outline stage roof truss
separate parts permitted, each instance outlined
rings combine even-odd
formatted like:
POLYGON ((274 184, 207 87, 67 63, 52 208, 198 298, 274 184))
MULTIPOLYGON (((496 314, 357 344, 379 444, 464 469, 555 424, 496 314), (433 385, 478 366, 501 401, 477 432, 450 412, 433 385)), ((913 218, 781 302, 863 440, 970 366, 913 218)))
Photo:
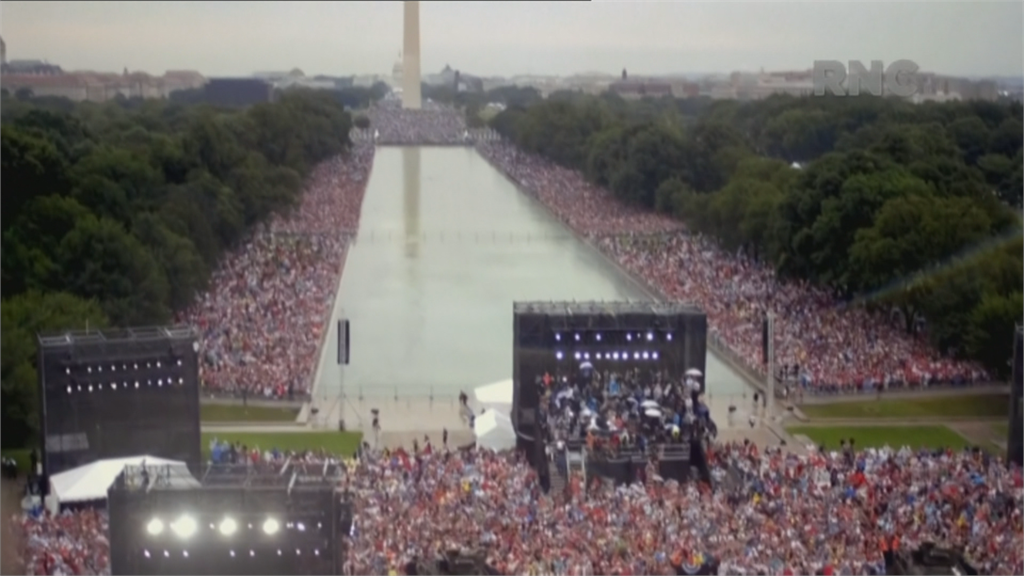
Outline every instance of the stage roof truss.
POLYGON ((193 327, 186 325, 138 327, 120 329, 94 329, 72 330, 56 333, 39 333, 37 337, 39 346, 44 349, 55 348, 65 348, 101 344, 118 344, 166 341, 195 340, 198 336, 193 327))

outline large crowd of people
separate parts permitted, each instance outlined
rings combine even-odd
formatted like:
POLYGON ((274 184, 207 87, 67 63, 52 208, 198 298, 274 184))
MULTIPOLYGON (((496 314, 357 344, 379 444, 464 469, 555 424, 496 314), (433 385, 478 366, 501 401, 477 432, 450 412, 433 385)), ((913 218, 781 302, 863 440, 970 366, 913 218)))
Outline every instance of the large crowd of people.
POLYGON ((539 413, 546 432, 548 445, 558 448, 577 442, 587 442, 590 454, 611 454, 627 448, 646 453, 649 446, 688 442, 692 438, 703 438, 716 429, 708 408, 703 402, 701 379, 703 375, 696 371, 681 379, 672 378, 664 371, 634 369, 617 372, 595 370, 590 361, 584 361, 574 373, 559 377, 548 374, 538 377, 536 382, 542 399, 539 413))
MULTIPOLYGON (((278 475, 282 463, 312 464, 319 469, 326 460, 343 465, 339 487, 354 495, 354 524, 346 544, 345 574, 407 574, 411 564, 456 550, 483 555, 495 572, 508 575, 691 574, 712 565, 718 574, 885 574, 883 551, 897 540, 904 550, 930 542, 959 551, 982 574, 1020 574, 1024 567, 1024 492, 1021 471, 977 451, 886 449, 816 451, 806 457, 749 444, 711 444, 708 458, 715 484, 679 484, 650 473, 640 484, 614 486, 573 472, 564 491, 544 495, 535 472, 519 453, 433 447, 427 442, 416 451, 370 451, 335 457, 315 451, 292 453, 234 446, 240 459, 278 475)), ((109 574, 107 522, 103 512, 88 508, 56 514, 18 515, 13 519, 24 540, 26 574, 109 574)))
POLYGON ((357 229, 361 203, 373 161, 373 146, 357 146, 346 156, 323 163, 314 170, 298 207, 260 227, 242 247, 225 257, 210 281, 211 288, 178 318, 198 328, 202 345, 200 375, 206 393, 272 398, 301 397, 309 392, 318 351, 335 295, 348 243, 357 229))
POLYGON ((796 373, 795 382, 810 393, 842 393, 890 388, 969 384, 989 381, 988 374, 974 364, 942 357, 923 339, 909 335, 889 318, 847 305, 824 290, 777 278, 772 268, 748 255, 728 253, 710 238, 687 232, 678 221, 623 205, 604 190, 588 183, 580 174, 518 150, 504 142, 479 144, 481 154, 539 199, 575 231, 590 238, 620 265, 666 296, 676 300, 694 302, 707 313, 711 335, 756 371, 763 373, 761 327, 766 311, 774 312, 776 363, 796 373))
MULTIPOLYGON (((616 486, 569 470, 565 490, 544 494, 536 473, 519 453, 434 447, 427 438, 410 451, 361 449, 356 455, 333 455, 320 451, 288 451, 212 440, 210 461, 278 474, 286 467, 326 469, 325 464, 340 465, 339 487, 354 495, 354 522, 345 546, 345 574, 407 574, 417 562, 458 550, 481 556, 496 573, 571 576, 701 573, 742 574, 884 574, 886 553, 932 542, 958 550, 983 574, 1024 574, 1024 482, 1020 470, 980 451, 855 449, 850 441, 837 453, 818 448, 809 457, 748 444, 707 443, 712 483, 681 484, 649 473, 637 484, 616 486)), ((779 281, 770 269, 748 257, 724 252, 712 240, 687 233, 677 221, 625 207, 578 175, 497 142, 480 145, 483 154, 631 272, 674 299, 696 301, 707 313, 714 336, 756 368, 760 352, 759 319, 767 307, 777 313, 779 363, 794 367, 809 391, 840 392, 882 385, 911 386, 980 381, 986 377, 978 368, 938 357, 927 346, 863 310, 842 307, 830 295, 807 286, 779 281)), ((348 156, 318 166, 298 207, 261 227, 244 247, 227 257, 205 293, 181 317, 202 331, 202 382, 210 391, 280 397, 306 393, 350 236, 357 228, 360 205, 373 158, 372 146, 359 146, 348 156)), ((708 415, 700 402, 700 373, 678 383, 656 375, 600 373, 584 363, 571 377, 539 377, 545 400, 542 412, 552 443, 604 436, 611 442, 672 442, 676 433, 708 415)), ((54 514, 39 510, 14 516, 28 574, 109 574, 108 520, 102 511, 86 507, 54 514)), ((445 111, 409 112, 377 108, 371 122, 396 140, 460 137, 464 128, 445 111)))
POLYGON ((58 514, 42 513, 16 515, 12 520, 16 525, 16 535, 22 539, 24 573, 28 576, 62 576, 85 575, 105 576, 110 574, 108 530, 108 520, 104 511, 92 508, 84 508, 77 510, 68 510, 58 514))
POLYGON ((373 133, 373 138, 376 143, 382 145, 412 144, 419 145, 454 145, 463 144, 467 141, 468 133, 463 113, 453 108, 429 101, 424 102, 420 110, 403 109, 399 100, 387 100, 379 102, 370 108, 367 115, 370 121, 369 131, 373 133))
POLYGON ((602 482, 586 488, 575 475, 565 494, 542 495, 532 468, 513 454, 466 452, 409 455, 402 452, 364 460, 352 468, 349 483, 357 495, 356 525, 349 552, 348 574, 396 574, 416 558, 437 556, 451 549, 484 550, 490 565, 502 574, 670 574, 711 562, 724 574, 885 574, 880 540, 897 536, 907 549, 929 542, 956 547, 984 574, 1016 574, 1023 570, 1022 559, 1021 475, 978 453, 871 450, 860 453, 819 453, 807 459, 769 449, 761 453, 751 445, 716 446, 710 460, 716 477, 731 473, 739 479, 712 490, 696 484, 682 485, 653 476, 643 485, 611 487, 602 482))

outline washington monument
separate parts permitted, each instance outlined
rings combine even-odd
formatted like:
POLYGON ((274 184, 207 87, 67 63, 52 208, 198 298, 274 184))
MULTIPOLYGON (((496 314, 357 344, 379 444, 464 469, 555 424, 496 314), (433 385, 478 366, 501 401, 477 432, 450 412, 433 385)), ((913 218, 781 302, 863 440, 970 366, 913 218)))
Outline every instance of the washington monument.
POLYGON ((421 89, 420 45, 419 14, 419 1, 404 1, 404 36, 403 59, 403 88, 402 103, 404 109, 421 109, 422 104, 421 89))

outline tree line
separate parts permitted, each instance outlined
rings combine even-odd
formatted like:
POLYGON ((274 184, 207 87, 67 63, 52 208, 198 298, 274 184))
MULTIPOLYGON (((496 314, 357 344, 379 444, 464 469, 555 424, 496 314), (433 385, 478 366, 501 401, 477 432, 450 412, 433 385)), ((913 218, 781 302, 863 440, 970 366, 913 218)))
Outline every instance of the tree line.
POLYGON ((298 205, 304 177, 314 165, 347 149, 351 118, 337 98, 327 93, 300 90, 283 93, 276 102, 231 111, 164 101, 142 100, 74 104, 60 99, 24 99, 3 95, 0 133, 5 198, 0 223, 2 238, 2 357, 0 361, 0 408, 4 422, 3 446, 22 446, 37 430, 35 335, 38 331, 105 326, 155 325, 170 322, 173 312, 187 306, 208 281, 219 259, 273 213, 298 205))
POLYGON ((492 127, 523 149, 583 173, 624 201, 677 216, 692 230, 716 237, 726 249, 748 253, 773 266, 781 276, 825 286, 849 303, 884 310, 907 331, 926 337, 944 353, 979 360, 996 375, 1008 374, 1013 331, 1024 311, 1021 220, 1022 190, 1022 108, 1020 103, 962 102, 913 104, 903 100, 866 97, 842 98, 777 96, 751 103, 674 100, 670 98, 627 102, 613 95, 593 96, 566 93, 527 105, 510 107, 491 120, 492 127))

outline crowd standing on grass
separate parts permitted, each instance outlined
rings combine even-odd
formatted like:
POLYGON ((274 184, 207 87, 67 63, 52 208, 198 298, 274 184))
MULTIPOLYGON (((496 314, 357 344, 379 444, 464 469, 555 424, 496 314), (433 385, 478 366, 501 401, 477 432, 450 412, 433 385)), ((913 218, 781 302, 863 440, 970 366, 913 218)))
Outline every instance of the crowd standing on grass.
POLYGON ((503 142, 479 144, 478 150, 496 166, 537 197, 575 231, 592 239, 609 257, 671 299, 695 302, 707 313, 711 336, 733 351, 752 368, 763 373, 761 358, 761 323, 767 310, 775 313, 776 363, 796 374, 795 383, 808 392, 832 394, 895 388, 917 388, 938 385, 964 385, 992 381, 983 369, 972 363, 942 357, 922 339, 907 334, 883 315, 870 313, 861 307, 846 306, 830 293, 806 284, 780 280, 771 268, 747 254, 726 252, 711 238, 687 232, 679 221, 623 205, 609 193, 587 182, 582 175, 535 156, 526 154, 503 142))
POLYGON ((383 145, 393 144, 452 145, 464 143, 467 137, 467 128, 463 113, 452 108, 428 101, 424 102, 421 110, 403 109, 399 100, 386 100, 377 103, 369 110, 367 115, 370 121, 369 131, 373 134, 377 143, 383 145))
POLYGON ((860 453, 819 453, 807 458, 770 449, 760 453, 754 446, 733 444, 713 447, 710 459, 714 477, 732 474, 739 479, 710 491, 706 485, 682 485, 653 476, 644 484, 615 487, 597 481, 586 491, 579 476, 573 476, 565 494, 542 495, 534 472, 517 454, 468 451, 409 454, 403 451, 368 457, 351 468, 349 487, 356 492, 356 524, 346 567, 346 574, 394 574, 416 558, 432 558, 448 550, 485 551, 489 564, 502 574, 594 575, 599 574, 673 574, 711 564, 724 574, 885 574, 881 542, 896 537, 908 549, 929 541, 961 548, 984 574, 1015 574, 1024 569, 1021 474, 976 452, 871 450, 860 453))
POLYGON ((372 146, 355 146, 349 155, 323 163, 313 171, 299 206, 261 226, 245 244, 225 257, 210 281, 211 288, 178 318, 198 328, 201 346, 200 378, 207 393, 243 394, 269 398, 300 397, 308 392, 326 320, 333 302, 348 243, 358 227, 360 208, 373 159, 372 146))
POLYGON ((28 576, 52 575, 57 576, 90 575, 102 576, 110 574, 108 530, 108 519, 104 511, 89 508, 76 511, 66 511, 55 515, 45 512, 38 515, 16 515, 12 520, 24 546, 23 557, 24 573, 28 576))

